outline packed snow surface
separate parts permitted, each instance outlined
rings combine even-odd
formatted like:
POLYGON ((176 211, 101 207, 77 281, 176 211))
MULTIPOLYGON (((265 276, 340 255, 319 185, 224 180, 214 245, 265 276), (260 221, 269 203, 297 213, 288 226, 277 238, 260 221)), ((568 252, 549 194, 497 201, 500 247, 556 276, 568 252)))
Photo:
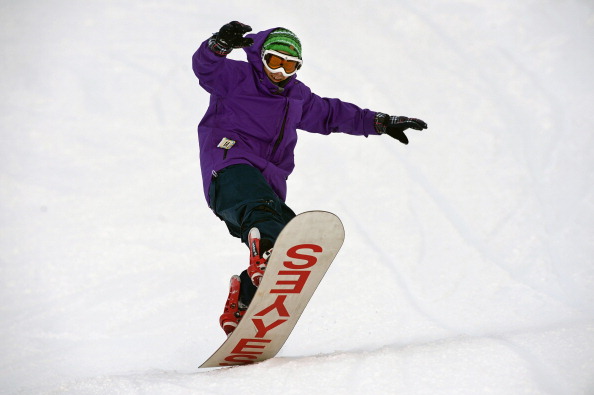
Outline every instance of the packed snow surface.
MULTIPOLYGON (((594 394, 594 4, 588 0, 302 1, 72 1, 3 1, 1 4, 0 285, 0 392, 4 394, 316 394, 594 394), (332 211, 342 218, 346 231, 345 244, 279 356, 253 366, 204 370, 196 369, 225 338, 217 322, 227 296, 228 279, 247 265, 248 251, 207 208, 201 189, 196 128, 209 100, 191 71, 191 55, 202 41, 232 19, 249 24, 257 31, 280 25, 294 30, 303 42, 304 66, 298 75, 314 92, 391 114, 419 117, 429 124, 427 132, 410 131, 408 147, 386 136, 360 137, 301 133, 296 155, 297 168, 289 180, 288 204, 297 212, 317 209, 332 211)), ((242 60, 242 50, 231 55, 242 60)))

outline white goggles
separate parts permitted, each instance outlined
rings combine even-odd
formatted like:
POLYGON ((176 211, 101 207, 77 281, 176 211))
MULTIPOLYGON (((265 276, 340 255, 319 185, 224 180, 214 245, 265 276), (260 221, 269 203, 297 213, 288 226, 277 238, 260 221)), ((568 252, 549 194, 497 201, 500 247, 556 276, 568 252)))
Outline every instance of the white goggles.
POLYGON ((265 50, 262 54, 262 59, 263 63, 267 70, 272 73, 276 73, 281 72, 286 78, 294 74, 299 70, 302 65, 303 61, 297 57, 292 56, 273 50, 265 50))

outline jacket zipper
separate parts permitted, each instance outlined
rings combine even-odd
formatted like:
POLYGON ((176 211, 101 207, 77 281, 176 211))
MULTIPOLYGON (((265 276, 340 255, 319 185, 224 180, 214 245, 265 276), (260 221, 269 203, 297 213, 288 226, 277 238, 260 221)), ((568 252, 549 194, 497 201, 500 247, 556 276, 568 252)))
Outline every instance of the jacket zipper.
POLYGON ((289 101, 287 100, 285 104, 283 121, 281 126, 280 133, 274 145, 271 155, 271 160, 272 160, 284 137, 284 134, 287 117, 288 113, 289 101))

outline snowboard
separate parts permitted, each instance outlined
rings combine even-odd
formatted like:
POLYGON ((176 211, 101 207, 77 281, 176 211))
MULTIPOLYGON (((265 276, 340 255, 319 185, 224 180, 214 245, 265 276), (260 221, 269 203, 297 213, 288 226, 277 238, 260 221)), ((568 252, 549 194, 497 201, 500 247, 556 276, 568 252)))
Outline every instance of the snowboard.
POLYGON ((219 367, 250 364, 274 357, 285 343, 313 294, 342 245, 344 240, 344 228, 339 218, 330 212, 320 211, 309 211, 296 216, 285 226, 276 241, 261 283, 251 303, 237 327, 213 355, 202 364, 200 368, 219 367))

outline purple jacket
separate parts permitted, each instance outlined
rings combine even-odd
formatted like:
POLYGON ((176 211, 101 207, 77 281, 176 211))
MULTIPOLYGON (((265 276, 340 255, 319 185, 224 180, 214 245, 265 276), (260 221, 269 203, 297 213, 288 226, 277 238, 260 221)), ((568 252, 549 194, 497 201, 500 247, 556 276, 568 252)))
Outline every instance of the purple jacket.
POLYGON ((210 104, 198 127, 201 166, 204 190, 207 202, 212 173, 234 164, 249 164, 259 169, 278 196, 284 201, 287 193, 286 181, 294 168, 294 151, 297 141, 297 129, 323 134, 338 132, 364 136, 377 135, 374 128, 375 112, 335 99, 319 97, 293 75, 282 89, 266 77, 260 55, 263 42, 273 29, 245 36, 255 39, 252 46, 244 48, 248 61, 237 61, 216 55, 208 47, 208 40, 202 43, 193 56, 193 69, 201 85, 210 95, 210 104), (229 150, 217 147, 224 138, 236 141, 229 150))

